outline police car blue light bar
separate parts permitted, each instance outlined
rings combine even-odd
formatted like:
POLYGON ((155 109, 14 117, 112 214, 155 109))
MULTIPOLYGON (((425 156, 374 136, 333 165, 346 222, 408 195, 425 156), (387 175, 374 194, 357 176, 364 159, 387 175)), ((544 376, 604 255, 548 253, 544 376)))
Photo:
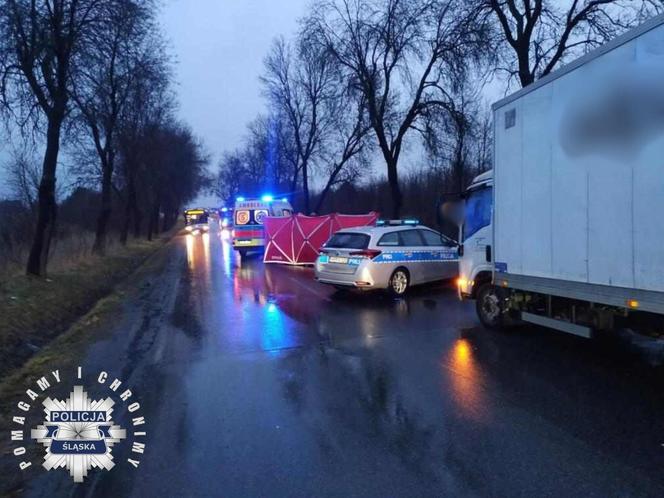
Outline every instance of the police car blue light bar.
POLYGON ((376 226, 396 226, 403 225, 416 226, 420 224, 419 220, 415 219, 400 219, 396 220, 379 220, 376 222, 376 226))

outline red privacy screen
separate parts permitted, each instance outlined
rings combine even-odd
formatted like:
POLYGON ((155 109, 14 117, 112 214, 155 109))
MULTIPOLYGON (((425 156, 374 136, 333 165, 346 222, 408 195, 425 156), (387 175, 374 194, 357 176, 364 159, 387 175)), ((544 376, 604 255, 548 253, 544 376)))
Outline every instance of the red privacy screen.
POLYGON ((264 256, 264 263, 280 263, 298 265, 314 263, 320 248, 335 232, 343 228, 374 225, 378 218, 378 213, 371 212, 363 215, 353 215, 333 214, 322 216, 308 216, 297 214, 290 217, 266 217, 264 222, 266 246, 264 256))

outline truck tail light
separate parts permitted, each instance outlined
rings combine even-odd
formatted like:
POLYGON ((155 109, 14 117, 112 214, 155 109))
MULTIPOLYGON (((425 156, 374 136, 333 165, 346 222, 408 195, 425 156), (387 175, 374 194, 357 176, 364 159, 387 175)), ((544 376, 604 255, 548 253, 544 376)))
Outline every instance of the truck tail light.
POLYGON ((350 256, 360 256, 365 257, 371 259, 373 259, 381 254, 382 251, 378 250, 368 249, 363 250, 350 252, 350 256))

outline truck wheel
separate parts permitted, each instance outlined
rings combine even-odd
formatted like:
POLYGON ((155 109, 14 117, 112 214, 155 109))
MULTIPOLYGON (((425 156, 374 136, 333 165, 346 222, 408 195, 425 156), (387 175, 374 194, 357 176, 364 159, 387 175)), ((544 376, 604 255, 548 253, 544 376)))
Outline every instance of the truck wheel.
POLYGON ((503 312, 504 312, 502 299, 496 287, 489 283, 485 283, 477 290, 476 307, 476 311, 481 322, 486 328, 493 329, 498 329, 502 327, 504 323, 503 312))
POLYGON ((404 295, 407 291, 410 283, 408 271, 404 268, 397 268, 393 273, 389 281, 389 290, 392 295, 396 297, 400 297, 404 295))

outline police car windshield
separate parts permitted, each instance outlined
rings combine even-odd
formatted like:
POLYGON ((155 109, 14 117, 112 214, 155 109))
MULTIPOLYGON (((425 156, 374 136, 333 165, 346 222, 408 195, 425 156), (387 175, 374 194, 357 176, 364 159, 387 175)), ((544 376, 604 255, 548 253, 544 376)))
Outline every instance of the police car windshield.
POLYGON ((364 249, 368 247, 370 239, 368 235, 360 233, 341 232, 333 235, 331 239, 325 244, 325 247, 330 248, 364 249))

